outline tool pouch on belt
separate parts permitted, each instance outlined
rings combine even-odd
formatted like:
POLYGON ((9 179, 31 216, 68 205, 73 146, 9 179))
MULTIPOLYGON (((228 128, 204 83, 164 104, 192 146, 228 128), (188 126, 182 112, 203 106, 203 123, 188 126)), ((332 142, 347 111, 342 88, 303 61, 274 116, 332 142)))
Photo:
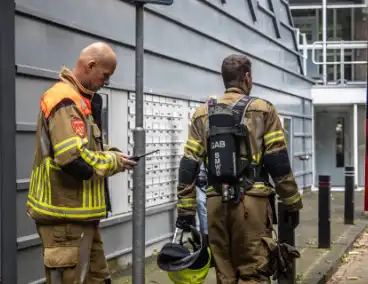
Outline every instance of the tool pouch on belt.
POLYGON ((79 248, 76 246, 72 246, 70 247, 52 247, 44 249, 44 263, 45 267, 49 270, 49 275, 51 283, 62 284, 62 279, 65 281, 71 281, 68 283, 72 283, 77 280, 76 278, 70 279, 66 279, 63 275, 63 269, 72 269, 76 267, 79 260, 79 248))
POLYGON ((226 184, 232 186, 239 184, 239 179, 243 177, 245 172, 249 170, 249 166, 252 160, 252 156, 249 137, 247 126, 241 123, 248 105, 254 99, 248 96, 243 96, 233 105, 229 105, 221 103, 217 103, 216 99, 211 99, 208 103, 208 126, 209 128, 207 142, 208 170, 208 184, 215 186, 226 184), (240 147, 241 143, 245 143, 247 158, 246 164, 241 158, 240 147))

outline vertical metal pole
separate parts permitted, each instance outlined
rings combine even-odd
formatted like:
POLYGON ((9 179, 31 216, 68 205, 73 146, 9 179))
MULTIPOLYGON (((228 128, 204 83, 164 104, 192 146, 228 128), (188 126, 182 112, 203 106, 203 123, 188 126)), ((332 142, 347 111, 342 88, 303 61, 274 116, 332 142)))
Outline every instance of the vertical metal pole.
POLYGON ((346 166, 348 167, 345 167, 345 196, 344 217, 344 223, 353 225, 354 223, 354 175, 355 177, 354 171, 354 167, 350 166, 346 166))
POLYGON ((304 76, 307 76, 307 62, 308 56, 307 43, 306 34, 304 33, 302 34, 303 42, 303 62, 304 76))
POLYGON ((322 31, 323 51, 323 84, 326 85, 327 83, 327 43, 326 45, 327 39, 327 0, 322 0, 322 31))
POLYGON ((17 283, 17 251, 16 216, 16 172, 15 135, 16 131, 15 110, 15 31, 14 25, 15 9, 15 5, 14 0, 3 0, 0 5, 0 103, 0 119, 1 123, 0 128, 0 283, 17 283))
POLYGON ((359 170, 359 154, 358 149, 359 151, 358 138, 358 131, 358 104, 354 104, 353 107, 353 140, 354 162, 354 169, 357 171, 355 175, 354 184, 354 188, 356 188, 357 187, 359 182, 358 178, 359 170))
POLYGON ((315 134, 315 125, 316 121, 315 116, 316 114, 314 105, 312 102, 312 179, 313 177, 312 186, 313 190, 316 186, 316 154, 315 139, 316 135, 315 134))
MULTIPOLYGON (((141 159, 134 170, 133 177, 133 250, 133 284, 145 284, 145 279, 145 205, 146 198, 145 183, 145 159, 141 159)), ((135 105, 136 127, 134 131, 134 155, 137 155, 145 153, 146 143, 145 130, 143 124, 143 100, 144 92, 143 88, 144 54, 144 3, 137 3, 136 6, 136 82, 135 80, 136 98, 135 105)))
MULTIPOLYGON (((291 222, 291 218, 289 218, 288 213, 285 206, 282 202, 278 202, 278 237, 280 242, 283 242, 295 247, 295 230, 294 230, 291 222)), ((296 284, 296 266, 295 259, 293 259, 292 268, 286 272, 286 277, 281 276, 278 280, 278 284, 296 284)))
POLYGON ((344 59, 345 54, 344 49, 344 41, 341 41, 340 54, 340 83, 341 85, 345 85, 345 72, 344 74, 345 68, 344 70, 345 66, 344 59))
POLYGON ((366 98, 366 113, 365 130, 366 130, 365 134, 366 138, 365 143, 365 180, 364 199, 364 212, 367 212, 368 210, 368 67, 367 70, 367 79, 366 98))
POLYGON ((319 181, 318 204, 318 248, 330 248, 331 242, 331 223, 330 219, 331 205, 330 191, 331 193, 330 182, 330 176, 319 176, 319 181))
POLYGON ((358 178, 359 160, 359 154, 358 149, 359 151, 358 138, 358 124, 358 104, 354 104, 353 107, 353 147, 354 165, 354 169, 357 171, 355 175, 354 183, 354 188, 356 188, 357 187, 359 182, 358 178))

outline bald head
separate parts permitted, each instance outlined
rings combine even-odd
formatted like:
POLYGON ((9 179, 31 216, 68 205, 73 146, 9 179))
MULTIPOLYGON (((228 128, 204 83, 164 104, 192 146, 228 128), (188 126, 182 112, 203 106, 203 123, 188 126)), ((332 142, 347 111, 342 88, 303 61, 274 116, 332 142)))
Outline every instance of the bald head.
POLYGON ((116 55, 109 45, 105 43, 101 42, 96 42, 84 48, 81 52, 76 65, 73 72, 76 77, 84 87, 92 91, 97 91, 105 85, 109 84, 110 77, 114 72, 117 64, 116 55))

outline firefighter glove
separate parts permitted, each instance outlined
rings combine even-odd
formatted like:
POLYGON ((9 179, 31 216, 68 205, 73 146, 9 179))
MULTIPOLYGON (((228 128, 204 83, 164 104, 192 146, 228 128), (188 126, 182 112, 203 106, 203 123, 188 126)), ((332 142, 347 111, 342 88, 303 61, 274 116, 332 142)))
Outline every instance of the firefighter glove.
POLYGON ((191 231, 190 226, 196 227, 196 223, 195 216, 193 215, 186 215, 182 216, 178 216, 176 222, 176 227, 186 232, 190 232, 191 231))
POLYGON ((296 229, 299 224, 300 220, 299 213, 299 211, 293 211, 291 212, 285 212, 288 222, 293 229, 296 229))
POLYGON ((277 247, 276 247, 272 253, 274 267, 273 265, 274 276, 273 274, 273 280, 275 280, 281 277, 281 278, 286 276, 287 271, 291 270, 293 265, 293 262, 295 258, 300 258, 300 254, 298 250, 292 246, 289 245, 285 243, 278 243, 277 247))

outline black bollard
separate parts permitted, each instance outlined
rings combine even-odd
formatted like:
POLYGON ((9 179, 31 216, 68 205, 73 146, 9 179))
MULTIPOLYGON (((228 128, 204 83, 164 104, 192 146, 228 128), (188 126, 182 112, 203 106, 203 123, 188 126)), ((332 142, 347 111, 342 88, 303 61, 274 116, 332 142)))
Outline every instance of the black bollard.
MULTIPOLYGON (((294 230, 291 222, 291 218, 288 218, 287 213, 286 206, 282 202, 278 202, 278 237, 280 243, 286 243, 294 247, 295 247, 295 230, 294 230)), ((281 276, 278 280, 278 284, 296 284, 296 264, 294 258, 292 266, 292 269, 286 272, 286 277, 281 276)))
POLYGON ((331 223, 330 219, 331 207, 331 201, 330 194, 331 196, 330 180, 330 176, 319 176, 319 181, 318 204, 318 248, 330 248, 331 242, 331 223))
POLYGON ((353 225, 354 223, 354 181, 354 167, 352 166, 346 166, 345 169, 345 196, 344 217, 344 223, 346 224, 353 225))

